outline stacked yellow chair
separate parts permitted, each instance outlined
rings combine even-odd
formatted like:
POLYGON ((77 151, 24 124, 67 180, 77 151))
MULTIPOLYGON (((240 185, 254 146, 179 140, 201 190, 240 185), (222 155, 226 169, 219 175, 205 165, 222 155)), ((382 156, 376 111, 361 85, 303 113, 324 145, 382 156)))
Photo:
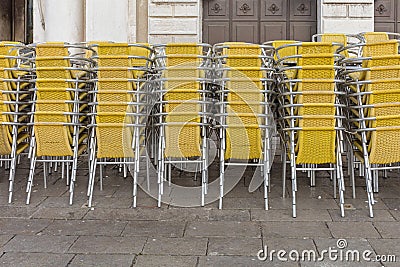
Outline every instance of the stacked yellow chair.
POLYGON ((93 190, 95 181, 96 167, 100 164, 100 189, 102 189, 102 166, 109 164, 119 164, 123 166, 125 178, 127 175, 127 170, 132 168, 134 173, 133 182, 133 206, 136 207, 137 178, 139 163, 139 128, 143 128, 139 121, 142 116, 141 110, 138 106, 141 96, 143 87, 144 77, 150 66, 150 61, 149 57, 151 49, 146 45, 122 43, 102 42, 92 43, 91 47, 94 52, 92 59, 97 63, 94 69, 97 76, 95 86, 91 92, 92 100, 90 105, 92 106, 91 119, 89 126, 91 130, 90 135, 90 161, 89 166, 90 170, 88 190, 89 200, 89 206, 92 206, 93 190))
MULTIPOLYGON (((344 216, 344 188, 341 155, 340 132, 343 128, 341 121, 343 117, 341 110, 344 106, 338 102, 337 71, 336 62, 341 56, 335 53, 339 47, 329 42, 305 42, 296 44, 298 52, 298 62, 296 66, 286 67, 285 60, 293 61, 292 57, 282 58, 277 67, 284 73, 292 69, 297 70, 295 77, 285 75, 279 86, 280 94, 280 115, 282 136, 287 148, 291 164, 293 217, 296 217, 296 202, 297 180, 296 171, 301 170, 311 171, 311 175, 315 175, 316 170, 330 170, 338 178, 341 215, 344 216), (296 166, 303 165, 303 167, 296 166)), ((311 182, 313 186, 316 178, 312 177, 311 182)), ((278 55, 281 48, 277 48, 278 55)))
POLYGON ((347 83, 348 95, 351 113, 349 113, 350 129, 354 136, 353 140, 354 154, 363 164, 365 169, 364 176, 365 176, 369 207, 370 216, 373 217, 373 204, 375 203, 373 194, 378 188, 378 170, 385 170, 393 168, 400 168, 395 163, 400 162, 400 150, 397 145, 400 141, 400 92, 399 88, 400 84, 400 55, 396 53, 398 50, 398 42, 389 40, 385 43, 391 43, 389 50, 383 43, 374 43, 373 49, 368 50, 368 44, 363 48, 370 52, 370 56, 359 59, 363 61, 359 69, 354 69, 345 74, 351 77, 354 77, 353 73, 357 73, 358 79, 349 79, 347 83), (379 55, 377 46, 386 53, 379 55))
POLYGON ((29 147, 28 138, 29 140, 28 118, 26 114, 29 110, 30 106, 28 102, 30 94, 28 90, 28 84, 30 68, 29 64, 23 64, 26 59, 20 52, 25 46, 20 43, 14 42, 0 42, 0 133, 0 162, 4 161, 9 168, 9 204, 12 200, 14 180, 17 162, 17 157, 29 147))
POLYGON ((64 43, 55 42, 49 43, 34 44, 35 51, 34 64, 35 62, 34 70, 36 74, 32 113, 31 123, 33 124, 33 128, 31 142, 31 150, 30 154, 31 160, 27 189, 28 194, 27 199, 27 204, 29 203, 32 190, 35 168, 37 162, 43 162, 44 180, 46 188, 46 176, 49 170, 46 163, 50 162, 56 164, 62 162, 64 171, 64 163, 66 163, 67 183, 70 183, 70 198, 69 203, 72 204, 74 187, 78 165, 78 156, 82 154, 86 149, 85 118, 84 110, 87 105, 85 97, 87 96, 86 90, 84 85, 86 81, 72 76, 73 72, 87 70, 87 61, 74 58, 74 65, 70 56, 69 49, 78 47, 64 43), (72 165, 70 179, 69 176, 70 163, 72 165))
POLYGON ((159 119, 157 123, 159 136, 158 146, 158 176, 159 190, 158 205, 161 206, 161 200, 164 189, 163 185, 168 171, 168 177, 170 182, 171 176, 171 164, 180 163, 196 164, 202 175, 202 186, 201 205, 204 205, 204 201, 208 177, 207 166, 208 155, 206 138, 209 119, 208 113, 210 104, 209 101, 208 73, 211 66, 211 46, 206 44, 186 43, 172 43, 163 45, 155 45, 154 47, 158 52, 155 58, 156 70, 160 76, 157 80, 158 86, 158 103, 159 119))
POLYGON ((220 86, 217 92, 219 96, 218 110, 220 123, 220 189, 219 208, 222 208, 222 200, 224 192, 225 167, 231 165, 256 166, 260 167, 263 176, 264 188, 265 209, 268 209, 269 168, 272 160, 270 156, 270 141, 272 137, 273 115, 270 109, 270 88, 272 79, 269 75, 272 71, 271 64, 274 60, 272 55, 267 56, 266 50, 273 50, 273 47, 269 46, 245 43, 223 43, 215 45, 214 50, 216 56, 218 77, 217 82, 220 86))

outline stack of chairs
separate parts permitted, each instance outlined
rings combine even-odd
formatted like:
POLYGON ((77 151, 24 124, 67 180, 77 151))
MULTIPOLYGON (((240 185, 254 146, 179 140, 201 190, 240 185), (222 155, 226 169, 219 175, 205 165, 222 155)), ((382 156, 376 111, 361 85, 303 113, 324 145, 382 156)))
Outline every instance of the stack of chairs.
POLYGON ((146 76, 151 66, 151 49, 145 44, 137 44, 102 42, 95 42, 90 45, 93 51, 92 59, 95 63, 94 72, 97 76, 94 80, 96 85, 90 92, 91 99, 90 103, 91 109, 90 115, 91 119, 89 126, 90 132, 89 166, 88 203, 90 208, 92 204, 94 183, 97 165, 100 165, 100 189, 102 189, 103 171, 103 166, 109 164, 122 166, 126 178, 128 169, 133 171, 133 207, 136 207, 137 183, 137 177, 139 170, 140 150, 143 146, 146 111, 146 96, 149 92, 146 82, 146 76))
POLYGON ((171 43, 164 45, 155 45, 154 47, 158 52, 155 58, 155 70, 159 76, 155 79, 157 99, 156 116, 157 120, 156 124, 158 137, 158 152, 157 156, 158 176, 158 206, 161 206, 161 199, 164 192, 164 182, 168 176, 169 183, 171 180, 171 164, 196 164, 196 169, 202 173, 202 184, 201 205, 204 205, 204 199, 207 192, 208 174, 208 148, 207 139, 210 123, 210 110, 211 102, 210 98, 211 66, 212 48, 207 44, 185 43, 171 43))
POLYGON ((31 159, 27 188, 27 204, 29 204, 31 195, 36 163, 43 162, 44 186, 47 187, 46 177, 53 164, 61 163, 64 177, 64 170, 67 175, 67 183, 70 187, 70 205, 72 205, 74 188, 78 165, 78 156, 84 153, 87 147, 86 115, 87 109, 87 91, 86 84, 88 80, 82 76, 82 72, 88 72, 91 62, 84 58, 70 56, 70 50, 86 48, 82 46, 58 42, 50 42, 31 45, 35 49, 34 64, 34 71, 37 79, 32 80, 34 88, 33 103, 31 112, 30 125, 33 125, 31 135, 29 155, 31 159))
POLYGON ((27 52, 29 52, 23 44, 16 42, 0 42, 0 106, 1 110, 0 119, 0 161, 2 165, 5 161, 5 167, 9 168, 9 197, 8 202, 12 203, 12 198, 17 161, 18 156, 29 147, 29 130, 28 125, 29 119, 26 114, 29 112, 30 105, 29 103, 31 95, 29 88, 29 82, 31 69, 29 63, 27 52))
POLYGON ((364 168, 362 174, 365 176, 369 207, 369 211, 370 217, 373 217, 374 191, 378 193, 378 171, 391 169, 400 168, 396 163, 400 162, 400 151, 397 145, 400 140, 400 93, 399 89, 400 83, 400 56, 398 53, 398 40, 381 41, 363 44, 363 57, 358 59, 362 63, 356 68, 347 69, 343 74, 347 78, 346 87, 348 94, 348 101, 350 112, 348 113, 349 129, 353 136, 352 143, 355 157, 363 164, 364 168))
POLYGON ((273 135, 274 121, 270 106, 271 89, 273 81, 271 74, 273 70, 273 57, 270 52, 274 48, 269 46, 245 43, 223 43, 214 45, 216 65, 216 82, 219 86, 216 92, 218 96, 217 117, 219 121, 220 156, 220 189, 219 208, 222 208, 222 200, 224 192, 225 167, 231 165, 254 166, 260 167, 263 178, 264 188, 265 209, 268 209, 269 172, 273 159, 271 155, 271 139, 273 135))
POLYGON ((364 40, 362 36, 358 34, 354 34, 334 33, 324 33, 322 34, 314 34, 312 37, 312 41, 315 42, 331 42, 338 43, 343 45, 342 49, 338 51, 341 54, 346 58, 353 57, 359 57, 361 54, 361 50, 359 46, 354 47, 353 49, 349 49, 349 45, 351 47, 354 45, 364 42, 364 40))
POLYGON ((344 94, 338 90, 338 82, 337 73, 339 69, 338 62, 343 56, 336 53, 340 45, 329 42, 303 42, 283 46, 276 49, 278 55, 282 49, 292 46, 297 46, 297 59, 293 65, 293 56, 284 57, 277 61, 277 67, 281 75, 281 81, 278 86, 280 93, 280 105, 279 109, 282 141, 286 143, 287 153, 290 159, 292 186, 292 197, 293 217, 297 216, 296 212, 297 170, 310 172, 311 178, 311 185, 315 185, 315 170, 327 170, 333 172, 334 182, 337 177, 339 185, 340 208, 342 217, 344 214, 344 187, 341 155, 342 151, 343 109, 344 105, 338 101, 338 95, 344 94), (285 74, 289 71, 290 75, 285 74))
POLYGON ((360 34, 363 39, 364 42, 367 43, 376 43, 388 41, 391 39, 400 39, 400 35, 399 33, 385 32, 365 32, 360 34))

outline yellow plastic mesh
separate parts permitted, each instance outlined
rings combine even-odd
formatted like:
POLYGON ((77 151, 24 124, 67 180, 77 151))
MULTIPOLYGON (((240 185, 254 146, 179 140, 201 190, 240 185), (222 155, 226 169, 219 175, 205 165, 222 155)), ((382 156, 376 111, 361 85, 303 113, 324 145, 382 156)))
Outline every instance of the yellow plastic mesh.
POLYGON ((398 41, 396 40, 387 40, 389 41, 381 42, 377 42, 367 43, 363 48, 363 56, 366 57, 371 57, 389 55, 397 55, 398 53, 398 41))
POLYGON ((34 115, 34 129, 36 141, 36 152, 37 156, 73 156, 71 145, 71 133, 68 126, 67 128, 61 124, 70 122, 69 115, 64 115, 63 112, 72 112, 71 105, 64 102, 72 99, 71 93, 66 91, 69 85, 66 80, 71 78, 69 72, 64 69, 70 65, 68 58, 63 58, 68 56, 68 48, 62 43, 56 42, 54 43, 45 43, 36 45, 36 68, 37 80, 36 84, 37 92, 37 98, 36 111, 34 115))
POLYGON ((169 113, 165 117, 166 126, 165 127, 165 145, 164 156, 174 158, 183 158, 198 157, 202 155, 201 146, 200 117, 198 114, 201 110, 199 102, 200 96, 198 91, 200 88, 200 83, 197 79, 203 77, 204 73, 196 68, 202 63, 201 55, 203 54, 203 46, 193 43, 175 43, 173 44, 167 44, 165 48, 166 59, 165 61, 167 69, 163 71, 163 76, 166 80, 164 87, 167 91, 162 98, 167 102, 164 106, 164 112, 169 113))
POLYGON ((228 47, 223 49, 223 54, 227 56, 226 62, 226 66, 232 68, 228 71, 227 76, 230 80, 226 83, 226 87, 230 90, 227 97, 227 109, 228 115, 226 119, 227 126, 226 131, 226 144, 225 159, 260 159, 262 156, 262 150, 261 131, 259 127, 260 121, 257 115, 263 112, 262 107, 259 103, 263 101, 263 95, 259 90, 263 90, 263 85, 260 79, 264 77, 261 68, 262 63, 260 58, 262 51, 258 45, 248 44, 229 44, 228 47))
POLYGON ((387 41, 389 40, 389 37, 387 33, 385 32, 367 32, 363 34, 366 41, 366 43, 377 43, 387 41))
POLYGON ((133 90, 133 84, 127 80, 134 77, 134 72, 127 69, 134 64, 143 64, 142 60, 128 58, 130 55, 137 54, 147 56, 144 52, 141 47, 130 46, 126 43, 99 43, 96 47, 98 55, 97 64, 98 62, 97 102, 96 111, 96 122, 97 158, 118 158, 133 157, 134 153, 132 146, 133 136, 132 127, 125 124, 132 123, 131 118, 125 114, 129 111, 128 102, 133 101, 132 96, 127 92, 133 90))
POLYGON ((324 54, 328 53, 333 54, 338 47, 336 47, 330 42, 302 42, 300 47, 299 45, 298 50, 298 54, 302 55, 309 54, 324 54))

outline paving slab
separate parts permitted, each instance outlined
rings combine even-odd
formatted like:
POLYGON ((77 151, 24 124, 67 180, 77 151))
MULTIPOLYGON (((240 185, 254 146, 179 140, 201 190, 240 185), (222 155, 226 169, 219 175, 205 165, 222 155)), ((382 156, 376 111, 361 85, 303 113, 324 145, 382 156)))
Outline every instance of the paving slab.
MULTIPOLYGON (((308 250, 312 250, 316 251, 316 248, 312 238, 272 238, 263 236, 263 251, 267 250, 268 254, 273 250, 277 251, 282 250, 283 250, 289 253, 290 251, 295 250, 300 252, 304 251, 308 250)), ((301 252, 300 254, 302 257, 301 252)))
POLYGON ((325 237, 331 237, 330 231, 324 222, 262 222, 261 224, 264 237, 273 238, 280 238, 284 237, 291 238, 302 238, 325 237))
POLYGON ((160 220, 160 213, 163 209, 155 208, 143 208, 139 207, 135 208, 122 209, 118 208, 119 209, 102 208, 94 207, 87 212, 86 216, 85 214, 85 219, 109 220, 124 220, 128 221, 133 220, 160 220))
POLYGON ((398 263, 399 261, 400 263, 400 239, 388 239, 385 238, 381 239, 368 239, 368 241, 371 245, 372 247, 378 255, 395 255, 398 263))
POLYGON ((208 222, 190 222, 187 227, 185 232, 185 236, 190 237, 254 237, 258 238, 261 237, 261 231, 260 226, 258 222, 249 222, 213 221, 208 222))
POLYGON ((389 210, 389 211, 391 214, 396 220, 396 221, 400 221, 400 210, 389 210))
POLYGON ((317 211, 309 209, 303 209, 297 211, 297 217, 295 218, 292 217, 292 209, 288 209, 278 210, 276 209, 272 210, 273 209, 265 211, 266 210, 251 210, 251 221, 274 221, 278 222, 287 221, 294 221, 298 222, 305 221, 315 222, 319 221, 323 222, 324 221, 332 221, 331 217, 327 210, 319 210, 317 211))
POLYGON ((363 262, 363 263, 357 262, 353 262, 333 261, 323 261, 321 262, 301 262, 300 265, 302 267, 357 267, 361 266, 370 267, 381 267, 383 266, 379 263, 375 262, 367 263, 363 262))
POLYGON ((14 237, 14 235, 8 234, 0 234, 0 248, 4 245, 14 237))
POLYGON ((135 266, 146 267, 151 267, 155 266, 162 267, 167 267, 171 266, 178 267, 194 267, 197 265, 198 257, 196 256, 168 256, 148 255, 140 255, 136 258, 135 265, 135 266))
MULTIPOLYGON (((266 266, 277 267, 282 266, 282 262, 275 262, 261 261, 256 257, 244 256, 208 256, 204 257, 200 257, 198 266, 219 266, 223 267, 230 266, 246 267, 251 266, 266 266)), ((298 262, 285 262, 285 267, 298 267, 298 262)))
POLYGON ((160 213, 160 220, 165 221, 206 221, 209 219, 209 215, 210 209, 208 208, 200 208, 202 207, 194 208, 178 208, 172 207, 170 208, 161 210, 160 213))
POLYGON ((163 236, 164 237, 183 237, 184 229, 185 231, 186 222, 176 221, 129 221, 121 236, 142 236, 159 237, 163 236))
POLYGON ((43 232, 44 234, 49 235, 71 235, 80 236, 84 235, 111 236, 120 236, 125 227, 128 222, 114 221, 85 220, 54 220, 43 232))
POLYGON ((391 210, 400 210, 400 198, 382 198, 382 200, 387 207, 391 210))
POLYGON ((189 256, 206 255, 207 250, 208 238, 199 238, 195 237, 185 238, 165 238, 161 237, 159 238, 149 238, 143 250, 143 254, 162 255, 168 255, 189 256))
POLYGON ((1 233, 4 234, 16 234, 33 235, 40 232, 41 231, 47 227, 51 222, 51 220, 43 219, 18 219, 9 218, 5 219, 0 219, 0 225, 1 233))
POLYGON ((341 215, 336 211, 338 210, 329 210, 329 213, 332 218, 332 221, 352 221, 356 222, 375 221, 373 222, 380 221, 395 221, 395 219, 392 215, 388 210, 378 209, 374 210, 374 218, 369 217, 369 210, 365 209, 352 209, 350 210, 345 210, 345 217, 341 217, 341 215))
POLYGON ((4 251, 9 252, 37 252, 60 253, 65 253, 78 237, 74 236, 59 236, 37 235, 33 236, 25 235, 17 235, 4 246, 4 251))
POLYGON ((26 219, 30 217, 37 209, 36 207, 27 206, 23 207, 11 206, 0 206, 0 218, 24 218, 26 219))
POLYGON ((398 222, 374 222, 373 224, 383 238, 400 238, 400 223, 398 222))
POLYGON ((136 254, 77 254, 70 263, 67 267, 130 267, 135 259, 136 254))
POLYGON ((88 208, 84 207, 72 207, 60 208, 54 207, 56 208, 39 207, 31 216, 32 218, 43 219, 61 219, 65 220, 78 219, 82 219, 88 211, 88 208))
POLYGON ((334 238, 378 238, 381 236, 380 235, 375 228, 372 223, 373 222, 327 222, 328 226, 334 238))
POLYGON ((111 254, 138 254, 142 252, 145 242, 146 244, 147 238, 145 237, 123 237, 101 236, 80 236, 76 242, 71 247, 68 252, 71 253, 88 254, 86 253, 111 254))
POLYGON ((34 266, 48 267, 61 266, 67 266, 68 264, 74 256, 74 254, 46 253, 35 253, 13 252, 6 252, 0 259, 0 265, 5 266, 31 267, 34 266))
POLYGON ((209 238, 208 250, 207 255, 216 256, 257 256, 258 251, 262 248, 262 238, 209 238))
POLYGON ((250 197, 248 198, 223 198, 223 208, 226 209, 237 209, 241 210, 246 209, 264 209, 265 204, 264 199, 263 197, 258 198, 250 197))
POLYGON ((240 222, 250 221, 250 210, 244 209, 246 210, 239 210, 219 209, 211 209, 209 212, 209 220, 212 221, 235 221, 237 222, 242 221, 240 222))

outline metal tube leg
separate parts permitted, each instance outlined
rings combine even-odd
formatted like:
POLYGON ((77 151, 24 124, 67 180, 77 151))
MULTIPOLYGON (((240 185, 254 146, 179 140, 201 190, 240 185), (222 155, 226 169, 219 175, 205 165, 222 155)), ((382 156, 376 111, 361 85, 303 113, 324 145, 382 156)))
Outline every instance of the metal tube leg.
POLYGON ((32 190, 33 179, 34 177, 34 173, 36 161, 36 157, 34 155, 31 160, 31 164, 30 169, 28 180, 27 189, 26 188, 27 195, 26 204, 29 204, 30 202, 30 198, 32 190))

